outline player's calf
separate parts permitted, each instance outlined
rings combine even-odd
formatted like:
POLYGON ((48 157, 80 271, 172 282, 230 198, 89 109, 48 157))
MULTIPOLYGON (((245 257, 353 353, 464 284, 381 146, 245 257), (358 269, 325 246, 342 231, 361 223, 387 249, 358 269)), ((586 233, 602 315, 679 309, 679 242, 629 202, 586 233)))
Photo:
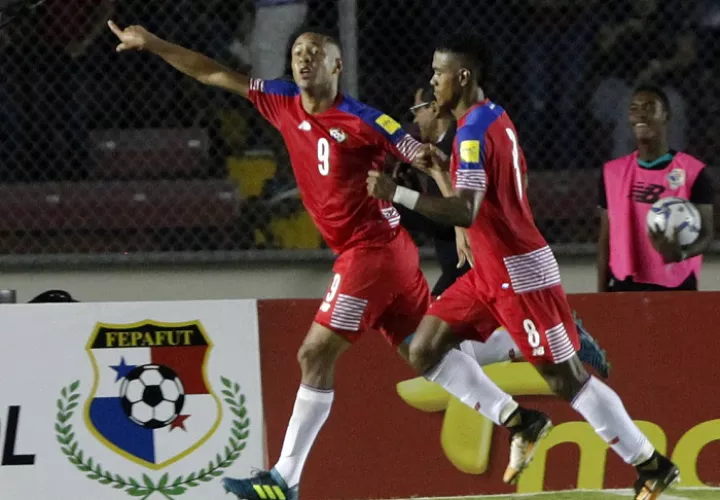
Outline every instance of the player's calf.
POLYGON ((410 346, 411 363, 430 381, 437 383, 462 402, 498 425, 507 427, 511 434, 511 457, 505 477, 506 482, 515 482, 521 473, 531 461, 538 441, 547 435, 552 426, 549 418, 542 413, 521 408, 511 396, 500 389, 485 373, 473 358, 462 351, 450 348, 453 344, 452 334, 448 324, 435 317, 426 317, 421 324, 410 346), (437 363, 433 366, 429 365, 433 362, 437 363))
POLYGON ((301 384, 318 389, 329 389, 333 387, 336 361, 351 345, 348 341, 331 330, 315 322, 311 327, 297 354, 297 358, 301 368, 302 376, 301 384))
POLYGON ((302 371, 302 384, 298 391, 286 433, 280 456, 273 469, 256 474, 251 477, 238 479, 226 478, 222 482, 226 491, 233 493, 241 500, 296 500, 298 487, 304 465, 316 438, 329 415, 334 397, 333 384, 335 364, 338 358, 350 345, 348 341, 328 328, 314 322, 297 354, 302 371))
POLYGON ((418 373, 423 375, 434 367, 438 365, 443 358, 459 341, 452 336, 448 326, 438 318, 427 316, 422 321, 417 331, 412 338, 408 350, 408 360, 410 364, 418 373))
POLYGON ((658 454, 651 443, 628 414, 619 396, 611 388, 595 377, 591 377, 572 402, 573 408, 580 413, 602 439, 627 463, 636 467, 640 477, 636 485, 638 492, 637 500, 653 500, 677 478, 673 475, 674 465, 658 454), (644 488, 645 494, 639 495, 644 488))

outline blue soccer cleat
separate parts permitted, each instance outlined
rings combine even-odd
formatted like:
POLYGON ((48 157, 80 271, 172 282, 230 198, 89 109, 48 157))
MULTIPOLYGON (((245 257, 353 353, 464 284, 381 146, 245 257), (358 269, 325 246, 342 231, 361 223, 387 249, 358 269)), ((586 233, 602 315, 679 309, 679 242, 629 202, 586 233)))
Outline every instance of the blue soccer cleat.
POLYGON ((276 470, 273 469, 269 471, 259 471, 249 478, 243 479, 222 478, 222 484, 226 492, 234 494, 238 499, 247 500, 298 500, 299 496, 298 491, 298 485, 290 489, 286 483, 276 470))
POLYGON ((580 343, 580 349, 578 353, 579 359, 592 367, 602 378, 606 379, 609 377, 611 366, 607 359, 606 351, 601 348, 598 343, 586 329, 582 326, 582 320, 577 317, 577 313, 573 310, 573 315, 579 335, 580 343))

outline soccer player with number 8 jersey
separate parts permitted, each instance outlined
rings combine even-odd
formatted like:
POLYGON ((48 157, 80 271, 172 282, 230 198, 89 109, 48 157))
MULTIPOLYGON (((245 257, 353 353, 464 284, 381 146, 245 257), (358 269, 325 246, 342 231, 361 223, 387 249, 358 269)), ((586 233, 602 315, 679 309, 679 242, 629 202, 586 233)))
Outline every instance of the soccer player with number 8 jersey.
POLYGON ((503 480, 513 484, 530 462, 539 440, 548 433, 552 425, 545 414, 523 408, 497 387, 468 355, 450 348, 461 339, 481 339, 490 327, 505 326, 528 361, 532 362, 557 395, 568 401, 624 461, 635 466, 639 476, 635 484, 636 500, 654 500, 680 476, 677 466, 658 453, 629 416, 619 396, 608 386, 586 372, 577 355, 578 337, 555 257, 535 225, 526 194, 526 164, 515 127, 504 109, 483 96, 489 65, 484 42, 467 32, 452 36, 436 48, 432 64, 434 93, 438 106, 451 110, 459 123, 448 171, 445 155, 433 154, 433 161, 420 167, 435 178, 444 197, 429 196, 398 186, 388 177, 373 171, 368 172, 368 192, 379 199, 392 200, 441 223, 467 228, 475 266, 433 303, 410 344, 410 360, 414 367, 471 407, 511 432, 511 454, 503 480))

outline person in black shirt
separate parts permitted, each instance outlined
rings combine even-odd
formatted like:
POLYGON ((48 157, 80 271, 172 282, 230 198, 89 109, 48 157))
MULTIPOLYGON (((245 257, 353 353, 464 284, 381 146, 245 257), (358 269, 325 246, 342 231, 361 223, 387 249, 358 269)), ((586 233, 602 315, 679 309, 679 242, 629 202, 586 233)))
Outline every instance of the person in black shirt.
MULTIPOLYGON (((459 266, 455 228, 437 223, 415 212, 398 205, 396 207, 401 214, 401 224, 407 229, 413 232, 422 232, 430 236, 433 240, 436 256, 441 269, 441 275, 431 291, 434 298, 440 295, 471 267, 466 262, 459 266)), ((435 101, 432 87, 428 86, 416 90, 414 104, 410 109, 414 117, 414 122, 418 129, 421 141, 434 144, 447 155, 451 156, 456 127, 454 117, 448 112, 440 110, 435 101)), ((394 177, 406 186, 427 194, 442 196, 436 183, 428 176, 406 165, 401 164, 396 168, 394 177)))

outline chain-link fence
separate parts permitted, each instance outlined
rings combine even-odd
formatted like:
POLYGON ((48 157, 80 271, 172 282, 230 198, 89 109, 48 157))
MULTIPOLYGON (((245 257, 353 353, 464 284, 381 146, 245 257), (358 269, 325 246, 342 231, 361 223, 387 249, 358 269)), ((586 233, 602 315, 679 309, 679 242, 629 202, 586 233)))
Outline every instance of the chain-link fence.
POLYGON ((466 29, 485 33, 492 46, 494 58, 490 95, 510 112, 519 130, 531 170, 530 191, 536 217, 549 241, 571 252, 586 249, 595 240, 597 187, 601 162, 633 149, 626 113, 631 88, 639 80, 652 80, 666 88, 672 104, 671 147, 686 150, 711 164, 717 159, 720 130, 719 56, 720 0, 457 0, 448 2, 405 0, 50 0, 0 30, 0 213, 0 253, 5 263, 79 260, 221 260, 252 257, 315 258, 327 253, 298 197, 283 144, 277 135, 243 99, 199 84, 166 66, 160 59, 144 53, 115 54, 115 39, 105 25, 110 17, 120 25, 141 24, 162 37, 207 54, 228 65, 264 78, 288 76, 288 46, 303 23, 339 31, 345 60, 344 89, 408 124, 414 89, 427 81, 434 40, 449 30, 466 29))

